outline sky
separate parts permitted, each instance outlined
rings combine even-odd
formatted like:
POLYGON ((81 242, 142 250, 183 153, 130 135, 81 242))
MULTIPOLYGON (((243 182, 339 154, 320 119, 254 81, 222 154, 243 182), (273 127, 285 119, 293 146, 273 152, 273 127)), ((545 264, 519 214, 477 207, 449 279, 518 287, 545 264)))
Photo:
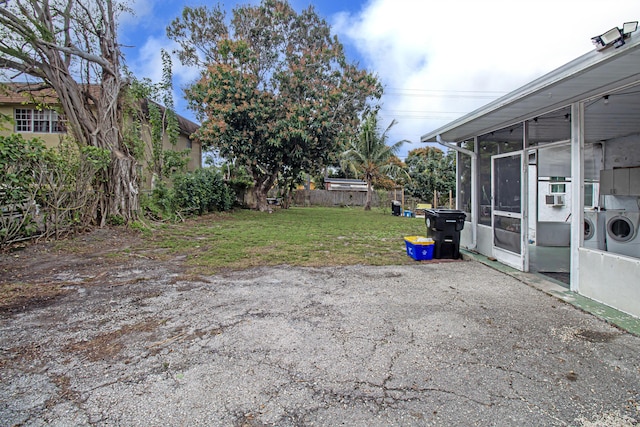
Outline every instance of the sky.
MULTIPOLYGON (((389 133, 389 143, 407 139, 399 155, 403 160, 409 150, 423 147, 420 136, 454 120, 594 49, 591 38, 630 21, 640 21, 640 0, 619 0, 615 2, 581 0, 288 0, 297 12, 311 5, 329 24, 344 46, 349 60, 378 76, 385 89, 381 104, 380 122, 386 128, 394 119, 398 122, 389 133)), ((132 0, 135 16, 122 16, 120 38, 128 67, 140 78, 147 77, 156 82, 160 81, 162 69, 160 49, 171 51, 174 45, 166 36, 165 28, 186 6, 215 5, 201 0, 132 0)), ((175 58, 173 64, 176 108, 181 115, 195 121, 193 112, 187 110, 181 89, 196 80, 199 71, 183 67, 175 58)), ((221 1, 226 10, 255 1, 221 1)))

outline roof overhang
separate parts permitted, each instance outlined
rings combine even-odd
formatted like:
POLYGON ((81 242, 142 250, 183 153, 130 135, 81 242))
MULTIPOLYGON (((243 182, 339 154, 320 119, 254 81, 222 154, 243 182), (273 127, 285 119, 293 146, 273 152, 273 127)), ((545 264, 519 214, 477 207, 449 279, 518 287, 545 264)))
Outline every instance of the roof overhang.
POLYGON ((460 142, 523 122, 581 101, 585 101, 603 96, 614 90, 640 84, 640 33, 633 33, 622 47, 616 48, 612 46, 600 51, 594 50, 506 95, 466 115, 422 136, 420 142, 460 142))

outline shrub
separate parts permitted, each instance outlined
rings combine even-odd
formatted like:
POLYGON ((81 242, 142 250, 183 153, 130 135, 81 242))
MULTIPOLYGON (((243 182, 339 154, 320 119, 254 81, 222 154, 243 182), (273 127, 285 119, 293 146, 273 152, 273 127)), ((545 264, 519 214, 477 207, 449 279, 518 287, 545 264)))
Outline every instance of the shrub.
POLYGON ((213 211, 223 211, 228 210, 232 207, 234 199, 234 194, 226 184, 222 178, 221 174, 214 169, 208 168, 199 169, 192 173, 174 176, 174 202, 177 209, 188 214, 202 214, 213 211))
POLYGON ((145 214, 153 219, 168 220, 174 220, 185 215, 200 215, 214 211, 224 211, 232 208, 235 197, 234 193, 224 181, 221 175, 217 170, 210 168, 203 168, 191 173, 179 174, 173 177, 173 187, 169 188, 164 182, 158 183, 150 195, 141 199, 145 214))
POLYGON ((84 147, 79 149, 70 141, 61 141, 60 145, 54 148, 47 148, 40 139, 25 140, 19 133, 5 137, 0 137, 0 206, 2 210, 0 218, 0 246, 37 235, 58 237, 77 228, 90 225, 96 216, 98 196, 94 190, 95 181, 101 171, 108 167, 110 160, 109 151, 93 147, 84 147))
POLYGON ((106 170, 110 162, 110 154, 108 150, 90 146, 78 148, 76 144, 71 141, 62 141, 57 147, 46 149, 46 155, 40 165, 39 170, 42 184, 39 192, 38 203, 44 211, 43 222, 45 234, 58 237, 62 234, 78 229, 89 227, 95 220, 98 207, 99 194, 95 191, 96 187, 96 180, 102 176, 100 172, 106 170))
POLYGON ((148 194, 142 194, 140 200, 142 210, 145 216, 153 220, 172 220, 176 219, 175 208, 174 204, 173 191, 166 185, 164 181, 157 181, 157 182, 153 190, 148 194))
POLYGON ((0 137, 0 247, 10 242, 31 236, 37 231, 36 216, 37 212, 36 197, 40 184, 37 169, 38 164, 42 162, 45 156, 45 147, 43 142, 38 139, 26 141, 18 133, 5 137, 0 137))

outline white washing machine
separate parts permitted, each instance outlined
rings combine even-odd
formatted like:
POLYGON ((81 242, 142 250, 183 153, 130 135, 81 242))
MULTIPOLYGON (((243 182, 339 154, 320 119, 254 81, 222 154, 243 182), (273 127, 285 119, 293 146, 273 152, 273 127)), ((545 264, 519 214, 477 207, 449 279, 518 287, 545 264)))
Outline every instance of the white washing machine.
POLYGON ((584 211, 584 247, 589 249, 606 250, 605 236, 606 234, 606 219, 605 212, 598 211, 589 209, 584 211))
POLYGON ((640 212, 636 211, 616 210, 606 210, 606 231, 607 229, 606 241, 607 251, 623 255, 640 258, 640 212))

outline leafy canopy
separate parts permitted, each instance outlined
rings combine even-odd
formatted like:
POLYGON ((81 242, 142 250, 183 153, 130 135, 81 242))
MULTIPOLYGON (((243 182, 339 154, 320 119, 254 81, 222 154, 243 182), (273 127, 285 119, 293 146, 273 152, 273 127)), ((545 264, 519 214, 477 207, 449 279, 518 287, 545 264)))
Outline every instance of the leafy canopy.
POLYGON ((406 184, 405 188, 410 195, 426 202, 433 200, 434 191, 442 193, 447 200, 449 190, 455 189, 455 152, 451 151, 445 154, 442 150, 434 147, 425 147, 410 151, 405 162, 407 166, 411 181, 406 184))
POLYGON ((300 171, 315 172, 335 158, 343 149, 342 142, 357 129, 359 116, 370 100, 381 97, 382 89, 376 77, 346 60, 342 46, 325 21, 310 7, 298 15, 285 0, 263 0, 260 5, 237 7, 228 26, 221 8, 185 8, 182 17, 175 20, 168 29, 168 34, 180 45, 179 56, 185 64, 206 64, 199 81, 185 91, 191 106, 203 123, 199 135, 205 147, 217 150, 222 157, 246 166, 254 182, 254 188, 259 203, 273 184, 278 174, 295 177, 300 171))

